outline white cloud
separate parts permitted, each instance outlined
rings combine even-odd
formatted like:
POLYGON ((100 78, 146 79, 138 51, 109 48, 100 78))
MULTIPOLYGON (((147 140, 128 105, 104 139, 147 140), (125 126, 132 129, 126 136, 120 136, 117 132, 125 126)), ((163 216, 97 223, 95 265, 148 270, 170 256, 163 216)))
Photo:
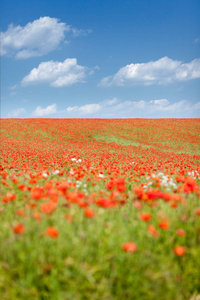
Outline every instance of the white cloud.
POLYGON ((138 101, 124 101, 114 98, 103 101, 99 103, 88 104, 81 106, 67 107, 66 111, 61 113, 66 117, 70 117, 74 118, 85 117, 108 118, 139 118, 148 117, 152 118, 157 117, 171 118, 182 117, 198 117, 200 114, 200 102, 195 104, 185 100, 178 101, 174 103, 170 103, 167 99, 161 99, 146 101, 142 100, 138 101))
POLYGON ((66 109, 68 112, 77 113, 85 115, 88 115, 93 114, 101 110, 101 105, 99 104, 85 104, 87 105, 79 106, 69 107, 66 109))
POLYGON ((70 29, 76 38, 76 36, 86 35, 92 32, 93 31, 89 29, 89 30, 80 29, 74 28, 73 29, 70 25, 69 27, 70 29))
POLYGON ((127 65, 124 67, 120 68, 118 72, 114 75, 103 78, 98 86, 113 86, 142 85, 151 85, 155 84, 164 85, 172 83, 178 81, 185 81, 193 79, 200 78, 200 59, 196 59, 188 63, 184 63, 180 61, 173 60, 167 57, 164 57, 156 61, 153 61, 145 63, 139 63, 127 65))
POLYGON ((1 32, 1 55, 9 55, 14 56, 19 59, 25 59, 31 57, 41 56, 46 54, 56 49, 60 43, 65 37, 65 32, 71 33, 75 36, 85 35, 91 31, 73 28, 71 25, 66 25, 66 23, 61 22, 57 19, 46 16, 47 17, 42 17, 32 22, 30 22, 23 27, 19 25, 17 26, 10 24, 6 32, 1 32))
POLYGON ((194 41, 194 43, 198 43, 200 40, 200 38, 196 38, 194 41))
POLYGON ((56 87, 68 86, 74 84, 78 82, 82 82, 86 75, 86 72, 87 68, 79 65, 77 64, 77 60, 74 58, 71 59, 69 58, 63 62, 53 61, 49 61, 40 63, 38 67, 31 70, 31 71, 28 75, 24 77, 22 81, 22 85, 26 85, 32 83, 39 83, 43 82, 50 83, 51 86, 56 87))
POLYGON ((52 105, 45 107, 47 108, 43 108, 39 106, 38 106, 32 114, 32 115, 37 117, 41 117, 54 114, 57 112, 57 106, 56 104, 52 104, 52 105))
POLYGON ((10 86, 9 89, 10 90, 12 91, 17 89, 17 85, 12 85, 14 86, 10 86))
POLYGON ((8 89, 12 92, 10 92, 10 96, 13 96, 17 94, 17 91, 16 91, 18 87, 18 85, 12 85, 14 86, 10 86, 8 89))
POLYGON ((150 103, 161 106, 162 107, 164 107, 168 105, 169 103, 170 102, 166 99, 162 99, 158 100, 152 100, 148 102, 150 103))
POLYGON ((26 112, 25 108, 19 108, 12 111, 12 112, 8 114, 8 117, 13 117, 14 118, 19 117, 19 116, 24 114, 26 112))

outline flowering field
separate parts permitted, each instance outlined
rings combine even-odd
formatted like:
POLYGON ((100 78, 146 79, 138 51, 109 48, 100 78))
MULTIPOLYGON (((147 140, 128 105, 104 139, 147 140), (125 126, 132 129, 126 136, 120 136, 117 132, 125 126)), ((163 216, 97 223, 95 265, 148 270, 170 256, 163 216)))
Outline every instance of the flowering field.
POLYGON ((27 299, 74 300, 91 299, 95 300, 125 299, 194 300, 200 297, 200 153, 200 119, 116 119, 110 120, 94 119, 4 119, 1 122, 1 154, 0 175, 1 179, 0 225, 0 299, 16 300, 27 299))

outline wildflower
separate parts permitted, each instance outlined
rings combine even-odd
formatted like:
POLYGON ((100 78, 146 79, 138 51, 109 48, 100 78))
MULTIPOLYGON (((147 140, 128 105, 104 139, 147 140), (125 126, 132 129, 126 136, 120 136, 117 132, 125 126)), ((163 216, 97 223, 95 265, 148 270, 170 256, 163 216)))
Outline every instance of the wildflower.
POLYGON ((25 189, 25 184, 21 183, 23 184, 19 184, 18 187, 23 193, 25 189))
POLYGON ((182 229, 180 228, 176 230, 177 235, 184 237, 186 236, 186 232, 182 229))
POLYGON ((65 171, 66 170, 61 170, 58 175, 60 176, 64 175, 65 171))
POLYGON ((2 200, 3 203, 9 202, 13 202, 16 198, 16 194, 9 192, 7 192, 7 193, 2 200))
POLYGON ((158 199, 159 198, 163 198, 164 197, 164 193, 162 191, 158 190, 152 190, 154 189, 150 190, 147 192, 148 199, 149 198, 151 200, 158 199))
POLYGON ((181 183, 185 182, 185 177, 181 175, 177 177, 176 178, 177 182, 183 182, 181 183))
POLYGON ((12 180, 13 184, 17 184, 18 183, 18 179, 17 178, 13 178, 12 180))
POLYGON ((43 178, 47 178, 48 176, 49 175, 45 172, 43 172, 42 175, 43 178))
POLYGON ((133 188, 133 192, 137 195, 139 199, 141 198, 144 192, 142 187, 137 186, 133 188))
POLYGON ((99 173, 99 175, 97 175, 101 178, 104 178, 104 174, 103 173, 99 173))
POLYGON ((58 175, 60 171, 59 170, 55 170, 52 174, 54 175, 58 175))
POLYGON ((95 213, 93 209, 88 208, 86 209, 85 209, 84 213, 85 217, 89 218, 93 218, 95 215, 95 213))
POLYGON ((154 237, 159 237, 159 232, 155 229, 154 225, 149 225, 148 228, 148 232, 154 237))
POLYGON ((43 195, 43 188, 41 187, 33 187, 31 191, 31 197, 36 200, 39 200, 43 195))
POLYGON ((15 225, 13 228, 14 233, 17 234, 22 234, 24 232, 24 228, 23 224, 19 223, 20 224, 15 225))
POLYGON ((116 180, 117 190, 120 192, 124 192, 126 189, 125 179, 123 178, 119 178, 116 180))
POLYGON ((163 221, 159 223, 159 227, 162 229, 167 230, 169 229, 169 225, 166 220, 163 220, 163 221))
POLYGON ((149 213, 144 212, 142 213, 141 213, 139 217, 140 217, 140 219, 146 222, 150 221, 152 217, 149 213))
POLYGON ((133 242, 129 242, 122 244, 122 249, 127 252, 135 252, 137 249, 137 245, 133 242))
POLYGON ((108 190, 112 190, 114 187, 114 182, 115 181, 111 180, 110 181, 106 183, 106 187, 108 190))
POLYGON ((38 182, 37 181, 35 178, 31 178, 29 181, 30 184, 34 184, 38 182))
POLYGON ((56 210, 57 206, 55 202, 51 201, 50 201, 46 203, 44 203, 40 206, 40 210, 45 213, 48 214, 49 214, 56 210))
POLYGON ((24 210, 20 209, 16 211, 16 215, 21 216, 26 216, 26 214, 24 210))
POLYGON ((183 185, 184 191, 185 193, 196 192, 198 191, 198 186, 196 181, 191 177, 186 177, 185 184, 183 185))
POLYGON ((46 235, 50 236, 52 238, 57 238, 59 234, 58 230, 56 228, 52 227, 48 227, 46 230, 46 235))
POLYGON ((173 202, 169 205, 173 208, 177 208, 178 205, 177 202, 173 202))
POLYGON ((111 199, 106 199, 102 197, 101 196, 98 200, 97 198, 96 204, 101 207, 106 208, 116 207, 117 203, 116 205, 116 202, 111 199))
POLYGON ((134 201, 134 207, 140 210, 141 209, 144 207, 142 205, 141 202, 138 201, 134 201))
POLYGON ((182 196, 174 193, 172 194, 170 194, 170 200, 176 202, 178 202, 182 200, 182 196))
POLYGON ((174 249, 174 253, 178 256, 183 256, 185 253, 185 248, 182 246, 176 246, 174 249))
POLYGON ((33 218, 39 221, 41 221, 41 214, 37 212, 33 214, 33 218))

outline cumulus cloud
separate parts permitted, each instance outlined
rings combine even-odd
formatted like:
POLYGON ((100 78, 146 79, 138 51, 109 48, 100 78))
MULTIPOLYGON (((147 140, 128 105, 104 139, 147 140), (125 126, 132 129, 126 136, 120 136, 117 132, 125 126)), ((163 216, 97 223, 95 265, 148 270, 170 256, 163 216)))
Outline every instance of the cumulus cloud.
POLYGON ((67 110, 69 112, 75 113, 79 113, 84 115, 84 114, 88 115, 93 114, 101 110, 101 105, 99 104, 88 104, 81 106, 67 107, 66 111, 67 110))
POLYGON ((38 67, 31 70, 31 71, 28 75, 24 77, 22 81, 22 85, 26 85, 32 83, 39 83, 43 82, 50 83, 51 86, 55 87, 59 87, 72 85, 78 82, 83 82, 86 75, 87 68, 83 66, 81 66, 77 64, 77 60, 74 58, 71 59, 69 58, 63 62, 53 61, 49 61, 40 63, 38 67))
POLYGON ((54 114, 57 112, 57 105, 55 104, 51 104, 53 105, 50 105, 45 108, 43 108, 39 106, 36 108, 32 115, 37 117, 41 117, 54 114))
POLYGON ((8 114, 8 117, 10 117, 13 118, 11 117, 15 118, 19 117, 19 116, 24 114, 26 112, 25 108, 19 108, 12 111, 12 112, 8 114))
POLYGON ((103 87, 110 86, 116 86, 139 85, 152 85, 156 84, 161 85, 166 85, 174 82, 181 81, 185 81, 200 78, 200 59, 195 59, 189 63, 184 63, 180 61, 174 60, 167 57, 164 57, 156 61, 152 61, 145 63, 138 63, 127 65, 119 69, 117 73, 111 76, 106 77, 102 79, 99 85, 103 87))
POLYGON ((60 43, 65 37, 65 32, 71 33, 75 36, 83 35, 89 33, 89 30, 85 30, 73 28, 71 25, 66 25, 66 23, 61 22, 57 19, 46 16, 38 19, 25 25, 24 27, 19 25, 17 26, 10 24, 6 32, 1 32, 1 55, 7 55, 14 56, 18 59, 26 59, 30 57, 35 57, 44 55, 56 49, 60 43))
POLYGON ((63 110, 58 110, 56 104, 49 105, 45 108, 38 106, 32 114, 32 116, 37 117, 45 117, 49 115, 55 115, 60 118, 198 118, 200 114, 200 102, 194 103, 184 100, 179 101, 172 103, 166 99, 159 99, 147 101, 143 100, 137 101, 124 101, 119 99, 115 97, 115 98, 105 100, 101 102, 97 103, 87 104, 78 106, 69 106, 63 110))
POLYGON ((174 103, 170 103, 167 99, 162 99, 146 101, 145 100, 135 101, 124 101, 114 98, 103 101, 99 103, 88 104, 80 106, 70 106, 66 108, 65 112, 62 112, 65 117, 79 118, 80 117, 113 118, 140 118, 147 117, 145 118, 158 117, 170 118, 183 117, 198 117, 200 114, 200 101, 195 104, 185 100, 178 101, 174 103))

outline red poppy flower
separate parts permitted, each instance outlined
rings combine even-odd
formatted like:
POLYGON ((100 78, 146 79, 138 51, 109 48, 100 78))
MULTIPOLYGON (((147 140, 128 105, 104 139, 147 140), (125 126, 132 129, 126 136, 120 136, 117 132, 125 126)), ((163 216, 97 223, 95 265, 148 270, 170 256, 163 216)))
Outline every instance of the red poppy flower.
POLYGON ((139 217, 140 217, 140 219, 146 222, 150 221, 152 217, 149 213, 144 212, 142 213, 141 213, 139 217))
POLYGON ((169 229, 169 223, 168 225, 167 221, 163 220, 165 221, 163 221, 159 223, 159 227, 162 229, 167 230, 169 229))
POLYGON ((86 209, 85 209, 84 213, 85 217, 89 218, 93 218, 95 215, 95 211, 92 209, 88 208, 86 209))
POLYGON ((117 190, 120 192, 124 192, 126 189, 125 179, 123 178, 118 178, 117 180, 116 178, 116 182, 117 190))
POLYGON ((15 201, 13 200, 16 200, 16 194, 9 192, 7 192, 7 193, 2 200, 3 203, 15 201))
POLYGON ((44 203, 40 206, 40 210, 45 213, 48 214, 49 214, 56 210, 57 206, 56 203, 52 202, 54 201, 50 201, 46 203, 44 203))
POLYGON ((22 234, 24 232, 24 228, 23 224, 20 223, 20 224, 15 225, 13 228, 14 233, 17 234, 22 234))
POLYGON ((114 182, 115 181, 111 180, 110 181, 106 183, 106 187, 108 190, 112 190, 114 187, 114 182))
POLYGON ((59 234, 58 230, 56 228, 52 227, 48 227, 46 230, 46 235, 50 236, 52 238, 57 238, 59 234))
POLYGON ((183 184, 184 191, 185 193, 196 192, 198 191, 198 186, 196 180, 191 177, 186 177, 185 182, 184 186, 183 184))
POLYGON ((128 242, 123 244, 122 243, 122 248, 124 251, 131 252, 135 252, 137 249, 137 245, 133 242, 128 242))
POLYGON ((138 201, 134 201, 134 207, 140 210, 141 209, 144 207, 142 205, 141 202, 138 201))
POLYGON ((137 186, 133 188, 133 192, 137 195, 139 199, 141 198, 144 192, 142 187, 137 186))
POLYGON ((33 218, 39 221, 41 220, 41 214, 37 212, 33 214, 33 218))
POLYGON ((186 232, 182 229, 180 228, 176 230, 177 235, 182 236, 182 237, 186 236, 186 232))
POLYGON ((174 249, 174 253, 178 256, 183 256, 185 253, 185 248, 182 246, 176 246, 174 249))
POLYGON ((159 237, 159 232, 155 229, 154 225, 149 225, 148 228, 148 232, 154 237, 159 237))
POLYGON ((43 195, 43 188, 41 187, 33 187, 31 191, 31 197, 36 200, 39 200, 43 195))

